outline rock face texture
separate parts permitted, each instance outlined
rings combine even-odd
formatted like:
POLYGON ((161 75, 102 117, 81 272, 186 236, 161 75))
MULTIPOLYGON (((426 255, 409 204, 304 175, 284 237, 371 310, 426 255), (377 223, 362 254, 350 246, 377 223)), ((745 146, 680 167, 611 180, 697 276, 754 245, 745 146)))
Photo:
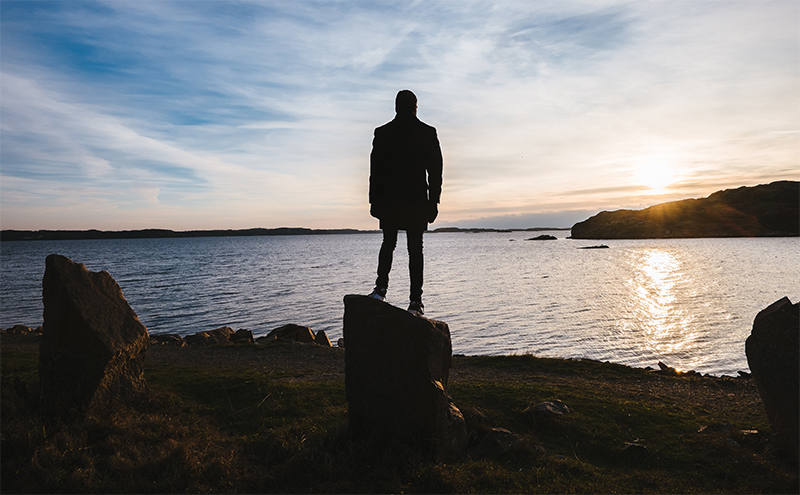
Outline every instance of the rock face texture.
POLYGON ((401 309, 365 296, 349 295, 344 297, 345 381, 349 426, 355 436, 404 438, 417 443, 423 451, 429 451, 435 459, 445 459, 465 449, 467 438, 463 416, 446 392, 452 350, 449 329, 446 323, 415 316, 401 309))
POLYGON ((61 416, 73 412, 81 412, 93 407, 110 407, 115 403, 137 397, 147 391, 147 385, 144 376, 145 353, 149 343, 148 332, 124 298, 119 286, 107 272, 90 272, 85 266, 60 255, 51 255, 46 258, 46 267, 43 283, 44 319, 39 368, 42 413, 61 416))
POLYGON ((776 446, 781 453, 797 462, 799 445, 800 405, 800 303, 792 304, 788 298, 784 297, 758 313, 754 321, 752 332, 746 341, 746 352, 748 363, 775 435, 776 446))
POLYGON ((659 204, 642 210, 630 210, 604 211, 572 227, 572 239, 629 239, 652 238, 789 236, 800 236, 800 181, 777 181, 769 184, 719 191, 706 198, 684 200, 659 204))

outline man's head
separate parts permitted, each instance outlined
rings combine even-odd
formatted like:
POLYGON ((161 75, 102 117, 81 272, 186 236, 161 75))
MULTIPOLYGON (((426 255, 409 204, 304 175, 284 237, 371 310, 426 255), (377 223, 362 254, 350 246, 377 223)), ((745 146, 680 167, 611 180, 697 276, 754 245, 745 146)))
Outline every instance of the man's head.
POLYGON ((409 90, 402 90, 397 93, 395 103, 396 113, 400 114, 403 113, 411 113, 416 114, 417 106, 417 99, 413 92, 409 90))

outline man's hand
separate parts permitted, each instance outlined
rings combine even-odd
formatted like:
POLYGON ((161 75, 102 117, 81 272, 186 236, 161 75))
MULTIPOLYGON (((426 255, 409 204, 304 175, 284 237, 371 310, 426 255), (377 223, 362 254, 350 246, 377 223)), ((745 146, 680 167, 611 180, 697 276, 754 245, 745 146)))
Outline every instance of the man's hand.
POLYGON ((438 207, 437 203, 433 202, 429 203, 428 213, 428 217, 427 219, 429 223, 433 223, 437 217, 438 215, 438 207))
POLYGON ((379 207, 375 204, 370 204, 370 215, 376 219, 380 219, 380 211, 379 207))

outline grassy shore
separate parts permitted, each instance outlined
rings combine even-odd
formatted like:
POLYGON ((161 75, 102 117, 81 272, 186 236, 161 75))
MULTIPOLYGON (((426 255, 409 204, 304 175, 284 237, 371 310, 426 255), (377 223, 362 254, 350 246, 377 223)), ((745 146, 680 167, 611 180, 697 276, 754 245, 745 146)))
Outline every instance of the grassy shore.
POLYGON ((0 492, 84 492, 129 493, 215 492, 404 493, 798 493, 797 469, 773 456, 768 422, 752 379, 666 376, 618 365, 580 360, 543 359, 530 356, 492 357, 455 357, 449 391, 455 402, 471 419, 471 428, 503 427, 520 436, 516 448, 498 457, 484 457, 472 451, 460 459, 438 464, 399 445, 375 445, 348 437, 344 385, 344 350, 300 344, 250 345, 207 348, 150 347, 146 375, 152 393, 149 400, 70 423, 50 424, 38 419, 36 405, 38 340, 33 336, 2 335, 2 470, 0 492), (537 419, 525 411, 529 405, 552 399, 563 400, 573 412, 554 420, 537 419))

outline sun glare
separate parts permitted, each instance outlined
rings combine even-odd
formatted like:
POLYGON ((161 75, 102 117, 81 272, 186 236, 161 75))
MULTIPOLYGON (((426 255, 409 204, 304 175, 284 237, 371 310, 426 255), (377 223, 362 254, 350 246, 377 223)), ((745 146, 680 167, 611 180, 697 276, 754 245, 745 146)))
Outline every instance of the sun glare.
POLYGON ((637 182, 649 188, 650 192, 663 192, 674 182, 675 176, 672 167, 668 162, 660 160, 649 161, 641 165, 637 172, 636 177, 637 182))

